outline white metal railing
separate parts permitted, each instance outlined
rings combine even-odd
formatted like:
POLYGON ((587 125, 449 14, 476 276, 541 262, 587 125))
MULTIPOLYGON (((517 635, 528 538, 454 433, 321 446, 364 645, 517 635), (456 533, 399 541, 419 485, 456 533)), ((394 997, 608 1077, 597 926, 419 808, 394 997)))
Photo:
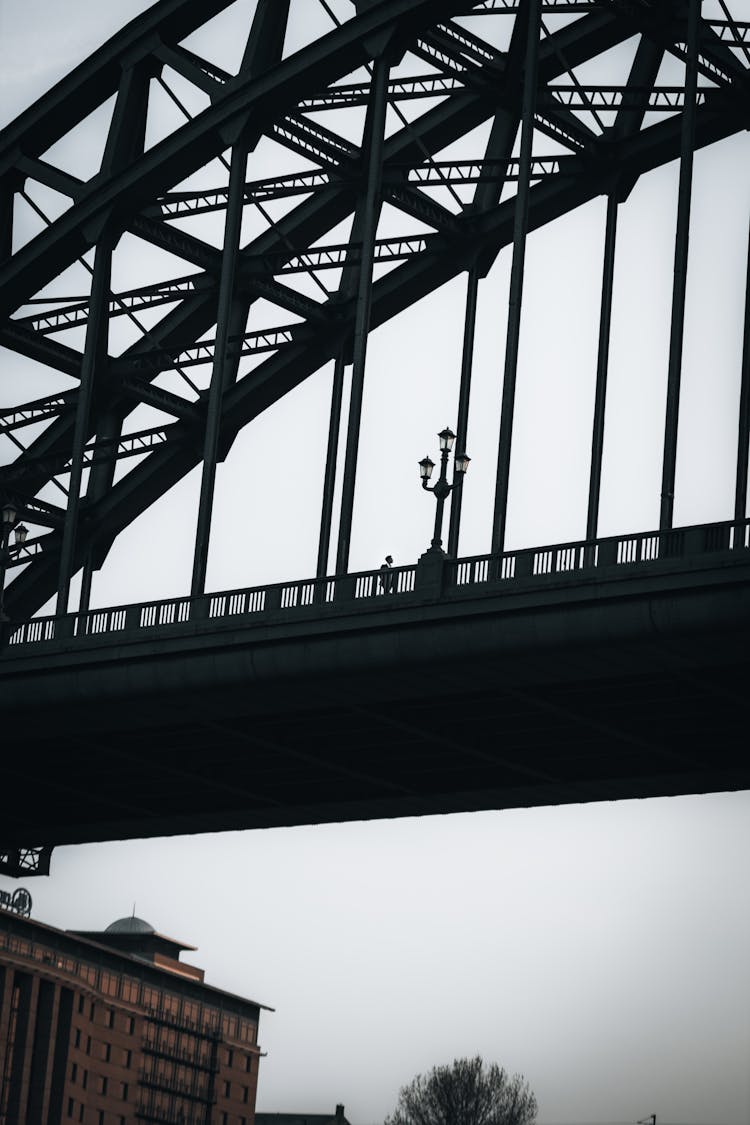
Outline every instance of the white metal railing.
MULTIPOLYGON (((13 646, 182 625, 207 619, 245 618, 285 611, 325 611, 327 607, 361 601, 396 598, 418 592, 418 565, 414 565, 320 578, 314 578, 193 597, 189 596, 101 609, 59 617, 36 618, 10 627, 8 643, 13 646)), ((637 566, 718 551, 746 551, 750 549, 750 519, 654 531, 469 557, 446 561, 441 590, 446 593, 453 589, 546 576, 567 575, 613 567, 637 566)))

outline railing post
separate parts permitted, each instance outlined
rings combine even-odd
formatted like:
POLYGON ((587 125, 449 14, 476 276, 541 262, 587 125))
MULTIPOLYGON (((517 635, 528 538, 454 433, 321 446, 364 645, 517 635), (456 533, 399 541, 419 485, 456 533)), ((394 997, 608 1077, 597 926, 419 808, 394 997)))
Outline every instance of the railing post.
POLYGON ((681 531, 682 545, 682 549, 680 553, 686 556, 704 554, 709 548, 708 529, 702 526, 687 528, 681 531))
POLYGON ((743 550, 747 549, 748 529, 748 519, 744 519, 735 522, 733 530, 734 532, 732 545, 735 550, 743 550))
POLYGON ((55 635, 56 639, 67 639, 72 638, 75 634, 75 628, 77 615, 73 613, 66 613, 58 616, 56 622, 55 635))
POLYGON ((273 586, 266 589, 264 600, 264 611, 269 612, 275 611, 281 609, 282 586, 273 586))
POLYGON ((619 540, 615 538, 609 538, 604 540, 600 541, 598 548, 598 567, 616 565, 618 562, 618 556, 619 540))
MULTIPOLYGON (((509 557, 506 553, 501 553, 491 556, 488 561, 487 574, 487 581, 496 581, 503 578, 503 572, 504 560, 509 557)), ((476 571, 473 567, 473 574, 476 575, 476 571)))
POLYGON ((210 604, 210 599, 211 595, 194 596, 190 603, 189 620, 205 620, 209 618, 210 604))
MULTIPOLYGON (((659 558, 671 558, 680 557, 687 552, 685 550, 687 539, 684 529, 667 529, 662 531, 659 537, 659 558)), ((702 552, 703 546, 701 542, 700 552, 702 552)))
POLYGON ((325 577, 319 577, 315 579, 313 586, 313 597, 312 602, 316 605, 324 605, 326 602, 326 593, 327 581, 325 577))
POLYGON ((536 553, 535 549, 528 549, 515 552, 514 578, 525 577, 531 577, 534 573, 534 564, 536 553))
POLYGON ((343 601, 355 601, 357 576, 351 575, 342 575, 335 578, 335 583, 334 598, 336 602, 343 601))
POLYGON ((126 607, 124 628, 127 630, 140 628, 141 620, 141 604, 126 607))
POLYGON ((443 578, 443 589, 446 590, 457 587, 458 579, 459 563, 457 559, 449 557, 444 567, 443 578))
POLYGON ((415 580, 415 589, 417 593, 427 598, 439 598, 443 593, 446 574, 446 566, 447 557, 443 551, 429 549, 418 559, 415 580))

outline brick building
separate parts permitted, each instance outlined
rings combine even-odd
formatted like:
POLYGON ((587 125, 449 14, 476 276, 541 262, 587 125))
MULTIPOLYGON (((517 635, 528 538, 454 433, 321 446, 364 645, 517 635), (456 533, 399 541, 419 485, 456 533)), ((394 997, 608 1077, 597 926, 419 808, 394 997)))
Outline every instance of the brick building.
POLYGON ((151 925, 135 917, 118 920, 101 933, 64 931, 0 910, 0 1125, 139 1125, 253 1125, 259 1056, 257 1032, 262 1005, 204 984, 204 971, 180 961, 180 952, 194 948, 156 932, 151 925))

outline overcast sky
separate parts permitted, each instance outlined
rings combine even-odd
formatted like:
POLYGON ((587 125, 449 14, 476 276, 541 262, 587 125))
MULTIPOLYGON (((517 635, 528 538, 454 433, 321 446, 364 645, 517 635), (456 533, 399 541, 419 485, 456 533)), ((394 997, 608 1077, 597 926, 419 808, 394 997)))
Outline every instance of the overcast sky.
MULTIPOLYGON (((632 1122, 647 1115, 687 1125, 746 1125, 750 1119, 750 794, 743 793, 109 844, 56 850, 50 879, 31 883, 36 918, 66 928, 95 929, 134 909, 158 929, 195 945, 210 982, 276 1007, 262 1018, 259 1109, 326 1111, 343 1101, 353 1125, 375 1125, 393 1108, 399 1087, 422 1069, 476 1052, 526 1075, 538 1097, 541 1122, 632 1122)), ((529 238, 508 532, 510 546, 556 542, 584 535, 604 210, 602 199, 529 238)), ((675 519, 679 523, 730 518, 732 509, 750 171, 747 135, 697 154, 675 519)), ((465 277, 461 277, 371 336, 351 566, 376 567, 386 552, 409 563, 429 544, 433 509, 419 487, 416 463, 427 451, 436 459, 438 429, 455 422, 465 277)), ((601 522, 602 534, 655 527, 658 515, 677 177, 674 164, 643 179, 620 214, 601 522)), ((313 574, 331 373, 327 367, 242 432, 219 474, 209 570, 210 588, 228 588, 313 574)), ((78 0, 0 0, 0 113, 4 124, 146 5, 138 0, 114 0, 95 7, 78 0)), ((194 472, 121 535, 93 586, 95 605, 187 592, 199 473, 194 472)), ((503 253, 481 288, 461 553, 489 549, 510 254, 503 253)), ((125 235, 115 255, 113 287, 119 290, 190 270, 125 235)), ((71 386, 62 376, 3 351, 0 401, 13 403, 71 386)), ((190 44, 232 70, 254 3, 240 0, 190 44)), ((46 156, 80 176, 94 172, 106 110, 46 156)), ((292 0, 287 52, 331 27, 317 0, 292 0)), ((305 163, 262 141, 248 163, 249 178, 295 170, 305 163)), ((625 78, 633 49, 627 44, 603 63, 580 69, 580 81, 625 78)), ((179 117, 164 95, 149 120, 148 144, 176 126, 179 117)), ((73 266, 48 292, 86 293, 85 271, 73 266)), ((251 312, 250 327, 292 319, 261 303, 251 312)), ((378 233, 409 233, 416 228, 387 208, 378 233)), ((356 140, 362 117, 349 112, 327 122, 356 140)), ((491 17, 478 28, 501 46, 509 17, 491 17)), ((218 244, 221 225, 212 217, 188 229, 218 244)), ((120 320, 109 343, 115 355, 136 337, 120 320)), ((479 156, 484 132, 480 130, 449 155, 479 156)), ((17 239, 33 236, 39 221, 19 208, 17 239)), ((161 416, 139 407, 128 428, 154 425, 161 416)), ((224 174, 216 162, 192 182, 219 185, 224 174)), ((173 86, 195 113, 203 103, 172 75, 173 86)), ((55 215, 55 193, 33 187, 38 204, 55 215)), ((680 82, 680 67, 669 63, 662 80, 680 82)), ((263 225, 248 213, 243 238, 263 225)), ((347 0, 335 0, 342 19, 352 14, 347 0)), ((554 152, 552 143, 540 138, 537 153, 554 152)), ((82 346, 73 331, 59 339, 82 346)))

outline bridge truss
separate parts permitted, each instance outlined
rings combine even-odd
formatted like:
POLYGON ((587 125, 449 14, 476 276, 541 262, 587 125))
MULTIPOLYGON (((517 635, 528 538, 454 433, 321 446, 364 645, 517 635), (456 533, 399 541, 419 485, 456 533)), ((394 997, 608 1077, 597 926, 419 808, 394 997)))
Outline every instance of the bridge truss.
MULTIPOLYGON (((330 573, 335 477, 343 482, 334 571, 348 570, 368 332, 462 272, 468 276, 464 353, 459 395, 458 448, 466 438, 478 285, 502 249, 513 247, 492 548, 504 546, 526 235, 602 194, 608 199, 587 537, 596 538, 618 206, 647 171, 679 157, 680 171, 660 527, 671 527, 672 517, 693 152, 748 127, 750 104, 750 27, 721 0, 708 13, 698 0, 309 0, 324 10, 331 30, 299 51, 284 54, 290 0, 257 0, 237 73, 229 73, 183 43, 193 32, 230 5, 231 0, 160 0, 116 35, 0 133, 0 344, 60 374, 60 390, 41 399, 15 402, 0 411, 0 435, 14 450, 0 477, 0 499, 14 503, 32 534, 10 561, 5 608, 12 619, 27 619, 56 594, 58 614, 70 611, 71 577, 82 571, 79 612, 87 610, 92 577, 121 531, 199 463, 202 468, 191 594, 204 591, 216 469, 242 428, 326 363, 335 362, 320 528, 318 575, 330 573), (124 234, 184 261, 183 273, 114 292, 111 263, 124 234), (113 107, 100 163, 89 177, 64 170, 47 152, 106 102, 113 107), (635 44, 628 80, 621 85, 580 83, 575 69, 627 41, 635 44), (146 147, 147 125, 155 92, 169 95, 180 119, 158 143, 146 147), (287 154, 280 174, 252 179, 252 152, 262 138, 270 138, 287 154), (443 150, 485 122, 490 125, 486 146, 465 160, 443 160, 443 150), (78 261, 90 280, 84 293, 60 295, 55 280, 78 261), (357 143, 336 130, 334 109, 358 109, 363 125, 357 143), (190 223, 215 212, 224 223, 221 247, 206 241, 190 223), (685 64, 683 86, 659 85, 660 66, 670 54, 685 64), (377 237, 382 205, 394 207, 404 227, 399 237, 377 237), (123 317, 138 330, 137 339, 117 355, 110 341, 123 317), (144 404, 161 411, 160 425, 139 429, 135 411, 144 404), (275 322, 248 332, 248 315, 261 301, 275 322), (20 217, 32 212, 42 229, 19 245, 20 217), (251 211, 266 229, 243 242, 242 222, 251 211), (341 417, 345 366, 353 369, 348 417, 341 417), (203 99, 199 112, 185 106, 180 82, 203 99), (336 466, 341 425, 347 427, 344 464, 336 466), (294 283, 300 274, 313 284, 305 291, 294 283), (80 347, 70 344, 70 329, 79 330, 80 347), (281 218, 267 208, 284 200, 281 218)), ((735 519, 745 516, 748 450, 748 374, 743 373, 735 519)), ((457 554, 461 492, 451 514, 449 553, 457 554)))

